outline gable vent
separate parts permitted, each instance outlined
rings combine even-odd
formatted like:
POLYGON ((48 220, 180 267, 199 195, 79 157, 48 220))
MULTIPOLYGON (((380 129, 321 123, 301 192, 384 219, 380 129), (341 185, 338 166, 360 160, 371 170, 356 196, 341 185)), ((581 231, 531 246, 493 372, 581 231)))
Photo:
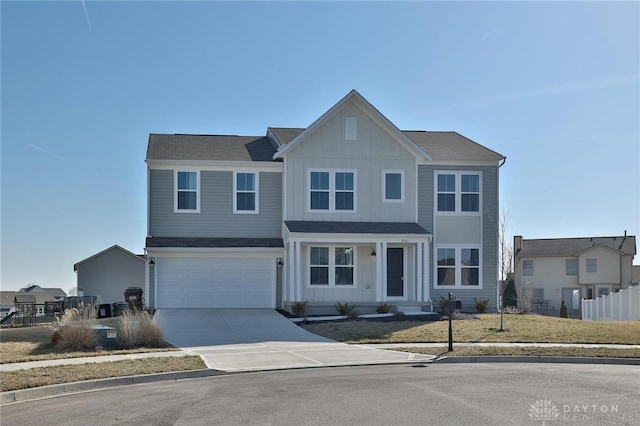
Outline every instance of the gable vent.
POLYGON ((345 117, 345 139, 348 140, 357 140, 357 117, 345 117))

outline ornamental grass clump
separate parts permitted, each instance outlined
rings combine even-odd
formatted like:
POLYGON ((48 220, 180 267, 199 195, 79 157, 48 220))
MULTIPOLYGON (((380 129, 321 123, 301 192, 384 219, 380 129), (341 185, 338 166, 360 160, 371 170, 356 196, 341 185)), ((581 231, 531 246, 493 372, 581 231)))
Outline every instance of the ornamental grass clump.
POLYGON ((119 318, 118 343, 123 348, 128 349, 140 347, 144 347, 153 348, 166 346, 162 333, 158 324, 154 322, 152 317, 147 311, 139 310, 125 310, 119 318))
POLYGON ((96 343, 96 336, 91 306, 83 306, 79 309, 75 308, 67 309, 61 318, 58 319, 57 324, 52 330, 51 339, 51 343, 65 350, 79 351, 94 350, 96 343))

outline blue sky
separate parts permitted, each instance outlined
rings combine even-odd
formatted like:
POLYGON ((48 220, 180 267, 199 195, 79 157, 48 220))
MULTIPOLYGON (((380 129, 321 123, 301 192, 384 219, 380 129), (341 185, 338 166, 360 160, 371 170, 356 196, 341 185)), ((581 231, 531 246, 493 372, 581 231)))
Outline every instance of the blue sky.
POLYGON ((638 2, 521 3, 517 2, 278 2, 0 2, 1 38, 2 290, 16 290, 31 283, 68 290, 76 284, 73 264, 115 244, 142 254, 146 232, 146 146, 149 133, 186 133, 264 135, 267 127, 306 127, 352 89, 357 90, 402 130, 454 130, 508 157, 501 171, 501 209, 509 212, 512 233, 534 238, 640 234, 640 7, 638 2))

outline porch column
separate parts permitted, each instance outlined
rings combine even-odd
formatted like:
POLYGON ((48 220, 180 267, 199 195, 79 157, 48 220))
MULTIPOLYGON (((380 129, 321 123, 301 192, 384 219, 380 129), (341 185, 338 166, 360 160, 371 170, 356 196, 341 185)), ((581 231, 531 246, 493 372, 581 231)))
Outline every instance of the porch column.
POLYGON ((288 247, 288 257, 286 265, 287 266, 289 290, 289 301, 292 302, 296 301, 295 296, 295 252, 294 254, 295 240, 290 240, 288 247))
POLYGON ((376 301, 379 302, 383 301, 383 294, 382 271, 382 245, 380 242, 376 242, 375 250, 377 255, 375 260, 376 264, 375 270, 376 288, 376 301))
POLYGON ((382 301, 387 302, 387 290, 386 292, 387 286, 387 242, 381 242, 381 248, 380 253, 376 256, 380 258, 381 266, 382 292, 382 301))
POLYGON ((430 300, 430 249, 430 241, 428 240, 424 245, 423 256, 422 260, 423 268, 422 282, 423 294, 423 301, 430 300))
POLYGON ((296 259, 296 301, 302 301, 302 292, 301 271, 302 266, 301 259, 301 245, 299 240, 296 245, 295 251, 296 259))
POLYGON ((423 271, 423 256, 422 252, 423 246, 423 242, 416 243, 416 256, 415 254, 416 264, 416 301, 421 302, 423 301, 423 283, 422 279, 423 271))

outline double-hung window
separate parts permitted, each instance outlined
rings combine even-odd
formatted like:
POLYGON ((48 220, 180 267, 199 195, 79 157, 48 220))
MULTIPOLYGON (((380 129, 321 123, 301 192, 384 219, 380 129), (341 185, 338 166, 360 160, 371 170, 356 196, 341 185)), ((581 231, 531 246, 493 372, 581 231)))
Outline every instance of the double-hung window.
POLYGON ((355 171, 343 170, 310 170, 308 175, 309 177, 309 190, 308 207, 309 211, 344 212, 354 212, 356 204, 356 175, 355 171))
POLYGON ((177 212, 193 212, 197 213, 200 211, 199 188, 199 183, 200 177, 198 171, 175 171, 175 188, 174 211, 177 212))
POLYGON ((595 258, 587 258, 586 261, 586 272, 597 272, 597 259, 595 258))
POLYGON ((383 170, 383 202, 388 203, 400 203, 404 202, 404 171, 400 170, 383 170))
POLYGON ((473 287, 480 288, 481 284, 480 259, 480 248, 458 247, 441 247, 436 249, 437 273, 436 286, 445 288, 450 287, 473 287))
POLYGON ((523 260, 522 263, 522 275, 525 276, 533 276, 534 274, 534 265, 533 260, 523 260))
POLYGON ((479 173, 467 172, 436 172, 436 208, 437 212, 465 213, 480 213, 480 198, 481 177, 479 173))
POLYGON ((577 260, 575 259, 567 259, 565 262, 565 274, 568 275, 577 275, 577 260))
POLYGON ((310 286, 326 286, 331 287, 338 286, 353 286, 355 282, 355 247, 309 247, 309 282, 310 286))
POLYGON ((234 172, 234 213, 258 213, 258 174, 254 172, 234 172))

